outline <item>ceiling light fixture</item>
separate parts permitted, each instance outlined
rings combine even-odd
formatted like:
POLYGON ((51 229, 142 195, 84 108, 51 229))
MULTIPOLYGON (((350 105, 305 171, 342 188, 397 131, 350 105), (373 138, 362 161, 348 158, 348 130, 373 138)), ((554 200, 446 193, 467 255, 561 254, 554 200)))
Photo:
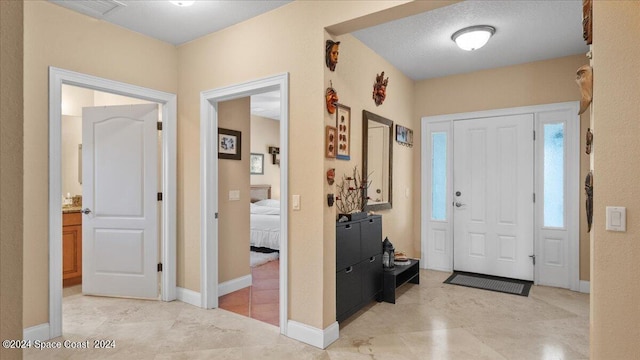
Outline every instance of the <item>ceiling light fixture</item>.
POLYGON ((189 0, 181 0, 177 1, 169 1, 173 4, 182 7, 186 7, 190 6, 194 4, 195 0, 187 1, 189 0))
POLYGON ((494 34, 496 30, 494 27, 486 25, 478 25, 469 27, 456 31, 451 38, 458 46, 460 48, 467 51, 471 51, 476 50, 484 46, 488 41, 490 37, 494 34))

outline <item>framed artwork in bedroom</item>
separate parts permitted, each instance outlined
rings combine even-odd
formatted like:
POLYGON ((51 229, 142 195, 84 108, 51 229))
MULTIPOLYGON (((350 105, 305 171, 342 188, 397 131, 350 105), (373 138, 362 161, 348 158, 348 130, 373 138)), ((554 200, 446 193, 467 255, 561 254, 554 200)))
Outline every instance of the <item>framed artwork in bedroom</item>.
POLYGON ((264 154, 255 153, 251 153, 250 156, 250 174, 253 175, 263 175, 264 173, 264 154))
POLYGON ((222 128, 218 128, 218 158, 220 159, 241 160, 241 132, 222 128))

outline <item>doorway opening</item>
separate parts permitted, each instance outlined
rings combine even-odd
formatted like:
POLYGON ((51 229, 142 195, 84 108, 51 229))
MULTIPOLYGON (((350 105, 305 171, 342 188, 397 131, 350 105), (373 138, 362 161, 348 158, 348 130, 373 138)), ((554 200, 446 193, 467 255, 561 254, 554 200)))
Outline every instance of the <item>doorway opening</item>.
MULTIPOLYGON (((279 177, 278 184, 280 193, 278 210, 281 214, 278 219, 279 243, 278 277, 279 281, 278 297, 279 303, 278 325, 282 334, 286 335, 287 319, 287 296, 288 292, 287 281, 287 258, 288 160, 288 75, 286 73, 231 86, 207 91, 201 93, 201 211, 201 299, 203 308, 217 308, 219 304, 219 296, 249 286, 252 276, 244 276, 232 280, 222 278, 219 267, 222 257, 220 250, 221 224, 218 219, 224 220, 230 214, 219 204, 223 202, 241 202, 248 216, 251 188, 249 177, 249 158, 245 167, 241 165, 247 184, 242 190, 236 187, 226 189, 227 193, 219 193, 222 167, 230 164, 231 160, 224 159, 218 154, 235 155, 233 150, 221 147, 221 143, 243 137, 242 132, 224 132, 221 120, 225 102, 236 101, 252 96, 278 91, 280 98, 279 145, 278 154, 263 154, 265 163, 271 159, 273 155, 279 160, 279 177)), ((247 261, 248 244, 242 242, 243 253, 247 261)), ((242 145, 240 150, 245 147, 244 154, 250 158, 249 145, 242 145)), ((249 144, 243 140, 241 144, 249 144)))
POLYGON ((241 132, 241 160, 221 155, 218 164, 218 192, 224 195, 218 198, 219 216, 219 254, 229 254, 219 260, 219 308, 274 325, 279 327, 279 263, 280 241, 280 217, 283 212, 280 205, 280 163, 279 159, 280 139, 280 91, 271 91, 242 98, 219 103, 219 129, 219 137, 228 130, 241 132), (224 196, 233 192, 241 196, 224 196))
POLYGON ((579 136, 580 123, 577 102, 562 103, 427 117, 422 118, 422 209, 423 223, 421 236, 423 268, 447 271, 459 269, 481 273, 499 272, 497 276, 534 280, 535 284, 561 287, 576 291, 580 290, 579 271, 579 136), (524 244, 517 243, 519 238, 524 239, 524 244))
POLYGON ((163 200, 160 206, 160 216, 155 222, 161 224, 159 245, 163 270, 158 280, 161 284, 162 293, 160 297, 163 301, 176 300, 176 241, 175 237, 176 205, 176 95, 61 69, 50 67, 49 110, 49 154, 49 254, 49 314, 48 337, 53 338, 62 335, 63 239, 63 219, 62 212, 64 200, 62 167, 63 147, 62 127, 63 117, 63 86, 71 86, 100 92, 113 99, 117 96, 131 97, 140 101, 160 104, 164 131, 159 145, 163 156, 156 176, 160 178, 159 187, 163 194, 163 200))

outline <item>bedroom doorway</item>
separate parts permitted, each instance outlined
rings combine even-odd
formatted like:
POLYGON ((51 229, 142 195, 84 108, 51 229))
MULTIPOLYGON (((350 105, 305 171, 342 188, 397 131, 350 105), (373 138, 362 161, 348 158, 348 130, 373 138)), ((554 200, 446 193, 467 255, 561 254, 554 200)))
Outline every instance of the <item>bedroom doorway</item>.
MULTIPOLYGON (((245 83, 207 91, 201 93, 201 224, 201 251, 202 255, 201 280, 201 301, 204 308, 222 307, 219 296, 227 295, 242 289, 250 293, 252 286, 267 290, 270 295, 277 294, 277 308, 277 316, 269 321, 280 328, 280 333, 286 335, 287 316, 287 216, 279 216, 270 226, 279 237, 269 245, 255 246, 278 251, 278 260, 268 261, 265 265, 267 269, 259 275, 250 268, 249 235, 251 230, 249 213, 251 207, 258 206, 265 212, 287 214, 288 204, 287 200, 288 98, 288 75, 286 73, 245 83), (265 135, 266 129, 252 129, 249 122, 245 125, 234 119, 239 111, 244 119, 250 119, 251 98, 272 97, 276 95, 280 98, 276 106, 280 114, 276 132, 279 143, 269 140, 252 146, 252 134, 265 135), (230 227, 244 234, 245 239, 233 244, 225 239, 230 227), (235 245, 240 245, 237 258, 241 266, 230 265, 233 261, 226 255, 235 245), (253 277, 266 277, 270 285, 254 284, 253 277), (254 197, 256 188, 267 189, 259 198, 254 197), (271 169, 279 177, 273 178, 266 177, 271 169), (246 215, 235 216, 237 210, 246 215), (279 198, 279 206, 272 203, 279 198), (278 284, 274 290, 274 283, 278 284)), ((263 240, 270 237, 265 235, 263 240)))

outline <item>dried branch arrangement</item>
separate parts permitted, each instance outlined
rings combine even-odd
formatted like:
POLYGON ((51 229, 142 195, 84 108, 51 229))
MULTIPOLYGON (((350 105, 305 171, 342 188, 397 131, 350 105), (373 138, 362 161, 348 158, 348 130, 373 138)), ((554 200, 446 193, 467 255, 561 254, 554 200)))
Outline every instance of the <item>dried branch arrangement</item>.
POLYGON ((345 214, 349 214, 355 212, 364 211, 366 203, 365 194, 371 182, 361 176, 357 169, 357 165, 353 171, 353 175, 349 176, 343 175, 341 183, 336 185, 338 192, 336 199, 336 205, 340 213, 345 214))

